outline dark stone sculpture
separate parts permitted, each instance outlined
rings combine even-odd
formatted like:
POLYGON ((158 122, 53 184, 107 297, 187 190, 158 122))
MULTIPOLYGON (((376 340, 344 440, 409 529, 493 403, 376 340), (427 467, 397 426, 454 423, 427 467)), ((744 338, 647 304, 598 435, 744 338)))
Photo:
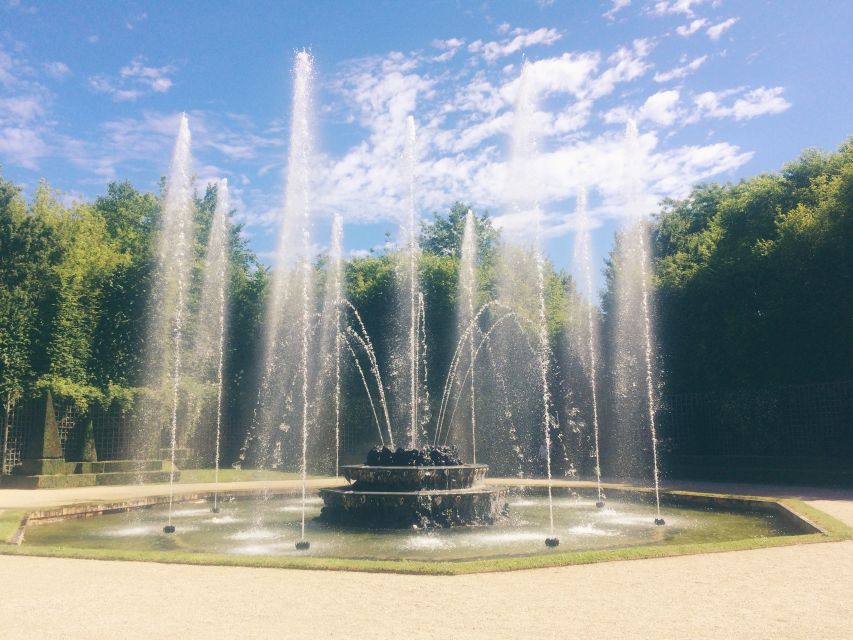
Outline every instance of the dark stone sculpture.
POLYGON ((341 468, 342 474, 351 484, 345 487, 320 490, 324 505, 320 518, 334 524, 371 528, 420 528, 491 524, 507 514, 506 489, 485 486, 484 481, 488 466, 462 464, 454 447, 427 447, 423 449, 398 449, 394 451, 387 447, 376 447, 367 453, 366 465, 348 465, 341 468))

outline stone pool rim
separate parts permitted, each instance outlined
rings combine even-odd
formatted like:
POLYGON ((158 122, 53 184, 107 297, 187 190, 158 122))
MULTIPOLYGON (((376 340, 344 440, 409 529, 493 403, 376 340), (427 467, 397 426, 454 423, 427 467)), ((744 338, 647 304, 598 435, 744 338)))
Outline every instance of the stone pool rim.
MULTIPOLYGON (((712 553, 853 539, 853 528, 799 499, 677 490, 661 491, 661 497, 665 504, 675 501, 699 506, 703 504, 750 510, 770 510, 802 528, 802 533, 716 542, 662 545, 641 545, 629 547, 456 561, 376 560, 320 557, 240 556, 212 553, 79 548, 71 546, 27 546, 24 541, 27 527, 76 518, 82 518, 160 505, 169 501, 166 487, 162 494, 111 502, 83 502, 54 507, 26 510, 7 510, 5 515, 18 514, 20 518, 17 528, 6 540, 0 542, 0 554, 204 565, 438 575, 455 575, 543 568, 602 562, 712 553)), ((230 489, 219 492, 220 498, 248 499, 254 497, 292 497, 301 491, 298 486, 267 489, 230 489)), ((630 494, 640 501, 654 500, 653 489, 622 484, 602 484, 609 496, 630 494)), ((487 483, 512 488, 543 488, 545 481, 492 478, 487 483)), ((175 502, 185 503, 212 500, 213 489, 175 495, 175 502)), ((555 481, 552 486, 587 491, 591 488, 589 482, 555 481)))

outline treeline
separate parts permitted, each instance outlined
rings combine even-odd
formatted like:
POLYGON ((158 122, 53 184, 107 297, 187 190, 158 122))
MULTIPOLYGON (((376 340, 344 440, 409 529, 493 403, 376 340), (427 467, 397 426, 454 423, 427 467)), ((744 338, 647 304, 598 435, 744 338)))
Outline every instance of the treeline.
MULTIPOLYGON (((68 202, 42 180, 28 204, 17 186, 0 178, 0 386, 0 396, 7 410, 21 397, 48 389, 84 408, 95 402, 107 407, 112 401, 132 405, 144 364, 145 331, 149 316, 148 301, 156 266, 155 244, 160 220, 160 196, 139 192, 128 182, 110 183, 105 194, 91 203, 68 202)), ((240 234, 239 224, 231 227, 229 288, 231 297, 226 378, 233 398, 237 398, 245 385, 260 321, 268 274, 240 234)), ((216 200, 215 188, 210 187, 196 200, 194 251, 196 271, 200 270, 216 200)), ((198 303, 199 286, 191 291, 192 304, 198 303)))
POLYGON ((763 174, 729 185, 707 184, 696 187, 686 200, 664 202, 653 226, 659 340, 668 393, 771 388, 776 386, 853 379, 853 139, 846 140, 835 153, 808 150, 777 173, 763 174))
MULTIPOLYGON (((777 173, 760 175, 737 184, 697 186, 686 200, 666 201, 650 224, 654 260, 655 322, 664 394, 742 389, 764 389, 785 384, 853 379, 853 140, 831 153, 809 151, 777 173)), ((132 406, 141 379, 149 297, 156 266, 155 243, 160 220, 160 195, 140 192, 127 182, 112 183, 93 203, 70 203, 42 182, 27 203, 16 185, 0 177, 0 396, 7 410, 21 397, 46 388, 83 406, 119 402, 132 406)), ((556 434, 571 454, 560 457, 557 467, 588 472, 592 459, 589 390, 580 343, 586 313, 571 276, 545 264, 547 330, 552 347, 551 386, 556 434)), ((233 461, 256 402, 268 275, 235 225, 231 228, 227 351, 225 359, 227 463, 233 461)), ((466 205, 460 204, 424 223, 421 235, 420 279, 426 305, 427 382, 432 412, 436 410, 455 345, 458 275, 466 205)), ((358 308, 392 381, 398 255, 390 250, 348 260, 345 266, 345 296, 358 308)), ((505 246, 487 215, 477 215, 479 303, 494 299, 502 290, 522 321, 537 317, 531 252, 505 246)), ((535 463, 538 413, 535 362, 523 337, 487 358, 501 358, 510 382, 530 388, 501 390, 495 377, 480 397, 486 421, 526 421, 531 440, 521 444, 495 441, 495 447, 520 449, 518 462, 535 463), (509 416, 507 402, 516 402, 509 416)), ((347 364, 342 422, 355 449, 372 439, 371 416, 361 381, 347 364)), ((196 199, 194 255, 199 276, 215 204, 216 190, 210 186, 196 199)), ((603 294, 601 321, 602 353, 611 352, 613 287, 611 267, 603 294)), ((324 259, 319 258, 317 282, 322 290, 324 259)), ((198 285, 191 292, 191 308, 198 303, 198 285)), ((599 374, 604 386, 611 377, 599 374)))

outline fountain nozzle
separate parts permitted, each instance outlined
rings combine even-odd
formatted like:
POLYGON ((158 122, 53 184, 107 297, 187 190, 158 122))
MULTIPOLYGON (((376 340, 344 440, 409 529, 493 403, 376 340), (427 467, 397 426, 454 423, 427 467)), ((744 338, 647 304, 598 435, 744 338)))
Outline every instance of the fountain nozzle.
POLYGON ((296 542, 295 546, 297 550, 308 550, 310 547, 310 542, 306 540, 301 540, 297 542, 296 542))
POLYGON ((602 500, 600 500, 595 503, 596 508, 598 508, 600 509, 605 507, 605 502, 602 500))
POLYGON ((211 509, 211 513, 217 514, 220 513, 220 508, 218 507, 212 507, 211 509))
POLYGON ((173 525, 167 525, 163 527, 163 532, 167 534, 170 534, 175 533, 175 526, 173 525))
POLYGON ((553 537, 551 538, 546 538, 545 541, 545 546, 553 548, 559 546, 559 538, 553 537))
POLYGON ((662 526, 666 524, 664 519, 659 517, 657 518, 655 518, 654 523, 658 526, 662 526))

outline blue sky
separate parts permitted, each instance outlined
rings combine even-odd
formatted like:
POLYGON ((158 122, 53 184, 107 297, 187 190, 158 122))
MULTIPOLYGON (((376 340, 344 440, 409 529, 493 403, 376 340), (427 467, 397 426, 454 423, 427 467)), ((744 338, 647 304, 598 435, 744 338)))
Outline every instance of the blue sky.
POLYGON ((233 202, 254 248, 268 261, 282 207, 294 52, 307 47, 315 58, 316 206, 315 243, 325 245, 331 212, 344 214, 347 250, 354 254, 382 244, 403 213, 400 163, 407 115, 414 114, 418 129, 417 204, 423 216, 461 199, 491 212, 508 237, 524 236, 530 224, 509 213, 506 199, 513 109, 522 61, 527 58, 538 105, 533 124, 540 152, 535 163, 549 254, 558 266, 570 265, 575 196, 580 186, 589 189, 596 257, 602 259, 625 212, 622 196, 622 139, 626 117, 637 119, 641 136, 645 206, 650 212, 663 196, 684 196, 695 181, 728 181, 777 168, 810 145, 830 150, 851 133, 851 81, 853 3, 844 1, 626 0, 423 2, 56 2, 0 0, 0 158, 5 176, 31 190, 41 176, 70 197, 96 197, 111 179, 126 178, 151 191, 166 171, 180 111, 189 113, 198 180, 228 177, 233 202))

